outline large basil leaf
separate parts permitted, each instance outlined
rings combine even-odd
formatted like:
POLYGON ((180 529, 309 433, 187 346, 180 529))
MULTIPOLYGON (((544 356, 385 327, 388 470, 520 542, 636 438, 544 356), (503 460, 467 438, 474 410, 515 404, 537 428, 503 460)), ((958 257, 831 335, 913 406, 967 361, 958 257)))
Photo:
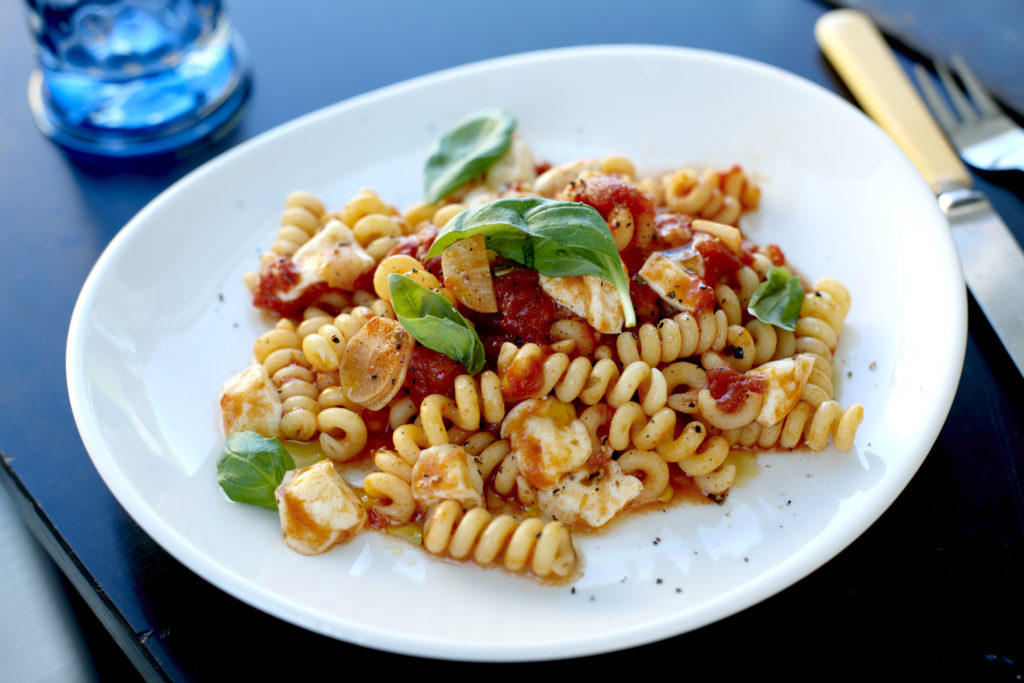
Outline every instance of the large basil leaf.
POLYGON ((795 330, 804 299, 804 291, 798 276, 791 275, 787 268, 779 266, 773 266, 766 279, 754 292, 748 305, 748 311, 761 321, 791 331, 795 330))
POLYGON ((423 287, 404 275, 392 272, 388 277, 388 284, 394 310, 397 318, 404 328, 423 345, 462 364, 470 374, 476 374, 483 368, 485 361, 484 348, 474 328, 454 307, 445 297, 423 287))
POLYGON ((636 320, 629 293, 629 283, 609 228, 599 213, 586 204, 533 197, 501 199, 463 211, 452 219, 441 229, 426 256, 430 258, 439 254, 451 243, 478 233, 483 234, 487 246, 506 258, 549 276, 593 275, 609 281, 615 286, 621 302, 627 327, 635 326, 636 320))
POLYGON ((239 432, 228 435, 216 464, 218 483, 231 500, 277 509, 274 492, 284 478, 286 472, 296 467, 293 459, 278 439, 264 437, 254 432, 239 432))
POLYGON ((516 121, 512 116, 502 110, 490 110, 470 115, 460 120, 437 140, 427 160, 425 170, 425 198, 428 203, 437 202, 456 189, 484 172, 505 154, 510 144, 516 121))

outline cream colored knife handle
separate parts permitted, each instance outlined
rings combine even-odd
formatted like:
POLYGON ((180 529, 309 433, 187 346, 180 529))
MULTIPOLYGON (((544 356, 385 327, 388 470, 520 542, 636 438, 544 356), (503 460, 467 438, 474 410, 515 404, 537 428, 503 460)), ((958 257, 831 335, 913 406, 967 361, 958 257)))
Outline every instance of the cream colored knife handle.
POLYGON ((867 15, 857 10, 841 9, 827 12, 816 22, 815 35, 820 47, 862 107, 896 142, 916 166, 936 193, 952 184, 972 185, 969 173, 949 144, 880 33, 867 15))

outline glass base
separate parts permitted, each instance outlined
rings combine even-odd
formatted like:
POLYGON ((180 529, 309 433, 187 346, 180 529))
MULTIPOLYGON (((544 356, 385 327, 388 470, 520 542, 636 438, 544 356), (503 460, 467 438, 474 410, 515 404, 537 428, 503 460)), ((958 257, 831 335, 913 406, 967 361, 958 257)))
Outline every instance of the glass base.
POLYGON ((71 116, 55 104, 42 71, 37 69, 29 76, 28 99, 37 125, 43 133, 72 153, 85 156, 123 159, 164 155, 176 151, 183 151, 195 144, 227 133, 236 124, 250 89, 249 60, 244 41, 232 30, 225 61, 232 72, 216 102, 207 102, 175 116, 165 117, 153 125, 141 126, 126 119, 126 126, 118 128, 117 124, 99 125, 80 115, 71 116))

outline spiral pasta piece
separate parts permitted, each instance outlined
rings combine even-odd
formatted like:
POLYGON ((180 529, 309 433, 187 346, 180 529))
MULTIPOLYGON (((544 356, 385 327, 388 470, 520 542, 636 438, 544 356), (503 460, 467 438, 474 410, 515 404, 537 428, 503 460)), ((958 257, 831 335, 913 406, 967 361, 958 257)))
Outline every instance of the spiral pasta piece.
POLYGON ((428 446, 423 430, 416 424, 402 424, 394 430, 393 439, 395 450, 380 448, 373 451, 373 460, 378 470, 365 475, 363 487, 365 492, 378 501, 371 506, 372 510, 396 524, 409 523, 417 509, 411 484, 413 468, 422 449, 428 446))
POLYGON ((411 473, 411 467, 416 461, 421 450, 432 446, 426 432, 420 424, 413 423, 400 426, 394 430, 392 438, 395 451, 409 464, 411 473))
POLYGON ((363 483, 363 488, 366 494, 378 501, 370 506, 370 510, 396 524, 403 524, 409 522, 413 517, 416 511, 416 505, 411 485, 400 477, 392 473, 384 471, 378 471, 367 474, 363 483))
POLYGON ((576 555, 568 528, 559 521, 545 522, 537 518, 528 518, 519 522, 509 515, 493 516, 483 508, 473 508, 463 513, 462 507, 455 501, 442 501, 431 510, 424 525, 423 536, 423 548, 436 555, 445 554, 457 560, 471 559, 481 566, 488 566, 499 560, 508 571, 517 572, 527 568, 538 577, 567 577, 576 566, 576 555))
POLYGON ((295 330, 301 339, 301 347, 307 362, 318 370, 326 372, 337 370, 340 364, 340 359, 347 343, 374 315, 372 310, 364 306, 356 306, 333 317, 318 308, 307 309, 305 318, 295 330))
POLYGON ((467 208, 463 203, 453 203, 439 207, 432 217, 431 222, 439 227, 443 227, 453 218, 467 208))
POLYGON ((321 406, 317 400, 319 392, 315 385, 315 378, 311 369, 295 364, 290 364, 273 373, 272 378, 278 389, 282 404, 282 418, 280 427, 281 435, 285 438, 300 441, 308 441, 314 438, 318 427, 318 418, 321 406))
POLYGON ((829 436, 834 433, 834 445, 841 451, 848 451, 852 445, 853 438, 863 416, 863 408, 858 403, 845 410, 837 401, 830 400, 824 402, 818 406, 805 430, 804 437, 806 445, 812 450, 817 451, 823 450, 827 444, 829 436))
POLYGON ((367 428, 361 416, 357 413, 345 408, 334 407, 321 410, 317 417, 318 427, 320 431, 319 444, 325 455, 333 460, 342 462, 350 460, 358 456, 366 445, 368 436, 367 428))
POLYGON ((756 356, 756 346, 753 337, 744 326, 730 324, 727 329, 726 342, 722 350, 709 350, 701 355, 701 364, 707 371, 727 364, 737 371, 743 372, 753 367, 756 356))
POLYGON ((515 498, 523 507, 533 505, 536 501, 536 490, 520 472, 517 459, 507 438, 490 442, 473 456, 479 472, 487 487, 499 496, 505 499, 515 498))
POLYGON ((283 348, 298 348, 301 344, 301 337, 296 331, 295 325, 289 320, 283 319, 277 322, 273 329, 260 335, 254 343, 253 354, 258 363, 263 363, 271 353, 283 348))
POLYGON ((727 491, 735 476, 735 466, 725 462, 730 453, 730 441, 722 435, 711 435, 708 425, 698 420, 693 420, 685 425, 677 437, 661 443, 656 450, 663 460, 668 463, 676 463, 682 472, 693 479, 698 488, 708 495, 720 496, 727 491))
POLYGON ((686 312, 659 321, 655 324, 647 323, 640 326, 635 335, 629 332, 620 333, 616 339, 616 351, 621 364, 627 364, 640 359, 652 366, 723 349, 728 341, 729 322, 725 312, 720 310, 715 312, 706 311, 696 316, 686 312))
POLYGON ((712 436, 707 425, 698 420, 694 420, 687 423, 676 437, 658 445, 656 450, 667 463, 688 463, 680 466, 683 471, 690 475, 706 473, 721 463, 727 455, 729 444, 724 437, 717 435, 712 436), (699 462, 711 462, 715 464, 711 467, 699 466, 699 462), (693 459, 699 452, 700 458, 693 459))
POLYGON ((725 462, 730 452, 728 439, 719 435, 708 437, 708 426, 697 421, 689 422, 675 440, 660 447, 657 452, 668 462, 677 463, 682 471, 691 478, 698 488, 710 496, 722 496, 728 489, 736 475, 736 466, 725 462))
POLYGON ((759 191, 738 166, 721 173, 708 168, 700 172, 686 167, 662 178, 662 194, 664 203, 674 212, 696 216, 735 227, 744 211, 756 208, 759 201, 759 191))
POLYGON ((779 448, 791 450, 802 444, 812 451, 821 451, 827 446, 829 435, 833 437, 833 444, 841 453, 851 450, 856 432, 863 418, 863 408, 859 403, 844 409, 836 400, 826 400, 815 406, 802 399, 783 420, 773 426, 766 426, 753 422, 739 429, 723 431, 722 436, 735 445, 764 449, 779 448))
POLYGON ((835 397, 832 376, 833 353, 838 343, 838 335, 842 330, 846 313, 849 307, 849 295, 843 284, 831 279, 816 281, 814 291, 805 294, 795 332, 795 352, 800 353, 810 353, 815 359, 814 368, 804 390, 802 398, 815 406, 835 397))
POLYGON ((694 414, 700 411, 697 403, 700 390, 707 386, 707 374, 703 368, 695 364, 684 361, 679 361, 666 367, 662 372, 666 382, 666 391, 668 395, 667 405, 677 412, 687 414, 694 414), (675 391, 680 387, 686 387, 686 391, 680 392, 675 391))
POLYGON ((747 313, 747 307, 755 291, 761 283, 761 279, 755 271, 748 266, 742 266, 736 272, 735 276, 739 284, 737 288, 724 283, 717 284, 714 288, 716 302, 718 306, 725 314, 729 325, 741 325, 750 317, 747 313))
POLYGON ((517 347, 507 341, 502 347, 498 360, 499 377, 515 369, 528 374, 540 365, 542 380, 538 389, 529 396, 535 398, 553 394, 562 402, 568 403, 578 399, 585 405, 593 405, 603 400, 616 408, 631 400, 638 393, 645 412, 650 415, 664 407, 667 400, 666 384, 659 370, 640 360, 630 362, 620 371, 616 362, 606 358, 593 362, 584 356, 570 360, 566 353, 546 353, 538 345, 530 343, 517 347))
POLYGON ((394 215, 398 213, 384 202, 376 192, 367 188, 363 188, 355 195, 349 199, 335 217, 349 227, 353 227, 361 218, 373 214, 394 215))
POLYGON ((443 287, 437 277, 427 270, 421 262, 412 256, 400 254, 385 257, 378 265, 373 275, 373 287, 378 297, 390 305, 391 299, 388 278, 392 273, 404 275, 423 287, 429 290, 444 296, 455 306, 456 302, 454 294, 448 289, 443 287))
POLYGON ((424 202, 417 202, 407 209, 404 214, 405 220, 410 232, 414 232, 420 229, 429 223, 438 209, 438 205, 424 202))
POLYGON ((815 407, 806 401, 800 401, 784 419, 774 425, 766 426, 756 422, 752 422, 740 428, 723 431, 722 435, 735 445, 746 447, 756 447, 766 449, 778 447, 789 450, 796 448, 802 440, 804 430, 815 411, 815 407))
POLYGON ((693 477, 693 481, 700 490, 709 496, 718 497, 723 496, 732 485, 735 479, 736 471, 736 466, 730 463, 721 465, 719 467, 705 475, 697 475, 693 477))
POLYGON ((761 365, 772 360, 792 357, 797 352, 794 332, 767 324, 755 318, 746 323, 745 328, 750 334, 754 344, 754 365, 761 365))
POLYGON ((668 463, 655 452, 636 448, 627 451, 621 454, 617 461, 624 474, 635 476, 642 482, 643 488, 638 496, 631 501, 631 505, 635 506, 657 500, 666 500, 671 498, 670 473, 668 463))
POLYGON ((261 335, 254 344, 254 356, 264 367, 276 387, 282 406, 281 421, 279 429, 282 437, 299 441, 308 441, 315 437, 317 429, 317 416, 320 410, 317 400, 319 392, 315 385, 315 377, 299 347, 300 339, 292 322, 282 318, 273 329, 261 335))
POLYGON ((445 424, 446 419, 461 429, 474 431, 479 428, 482 414, 487 422, 494 424, 500 423, 505 414, 505 406, 500 387, 500 380, 493 371, 484 371, 480 376, 479 383, 473 376, 466 374, 457 376, 454 382, 454 399, 442 394, 431 394, 424 398, 420 406, 420 419, 431 446, 449 443, 449 436, 445 424))
POLYGON ((718 186, 718 176, 711 168, 699 173, 692 169, 681 169, 663 179, 664 196, 666 204, 673 212, 701 216, 708 219, 715 219, 726 223, 739 218, 739 205, 733 198, 726 207, 718 186))
POLYGON ((720 174, 720 188, 724 195, 735 198, 740 204, 744 212, 757 209, 760 199, 760 189, 739 165, 734 165, 720 174))
POLYGON ((566 353, 575 353, 582 356, 593 356, 600 340, 600 336, 586 321, 571 319, 561 319, 553 322, 549 329, 549 336, 553 341, 552 348, 557 351, 562 351, 566 353))
POLYGON ((385 239, 384 243, 393 246, 404 233, 401 217, 389 214, 379 213, 366 214, 358 219, 352 227, 354 237, 361 246, 368 248, 378 240, 385 239))
POLYGON ((703 420, 714 427, 723 430, 738 429, 754 421, 759 415, 764 399, 763 394, 753 391, 748 392, 738 406, 729 410, 723 410, 711 393, 709 389, 702 389, 698 392, 697 401, 698 413, 703 420))
POLYGON ((270 248, 271 252, 278 255, 291 256, 321 228, 324 222, 325 210, 321 202, 313 194, 303 191, 297 191, 288 195, 285 203, 286 207, 281 217, 281 224, 276 237, 270 248))
POLYGON ((611 421, 608 437, 608 444, 616 451, 627 450, 632 444, 636 449, 647 450, 652 449, 664 440, 672 435, 676 422, 676 412, 667 406, 662 408, 649 417, 639 403, 629 401, 615 409, 611 421))

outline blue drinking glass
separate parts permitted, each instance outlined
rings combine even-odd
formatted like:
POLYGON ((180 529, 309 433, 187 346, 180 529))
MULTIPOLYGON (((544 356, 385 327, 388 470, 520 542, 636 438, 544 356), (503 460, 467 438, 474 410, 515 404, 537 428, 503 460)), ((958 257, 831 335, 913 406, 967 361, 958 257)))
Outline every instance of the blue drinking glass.
POLYGON ((29 28, 35 40, 39 68, 30 76, 29 101, 38 126, 47 135, 72 152, 105 157, 135 157, 165 154, 226 131, 236 121, 249 89, 249 65, 244 43, 232 28, 220 0, 27 0, 29 28))

